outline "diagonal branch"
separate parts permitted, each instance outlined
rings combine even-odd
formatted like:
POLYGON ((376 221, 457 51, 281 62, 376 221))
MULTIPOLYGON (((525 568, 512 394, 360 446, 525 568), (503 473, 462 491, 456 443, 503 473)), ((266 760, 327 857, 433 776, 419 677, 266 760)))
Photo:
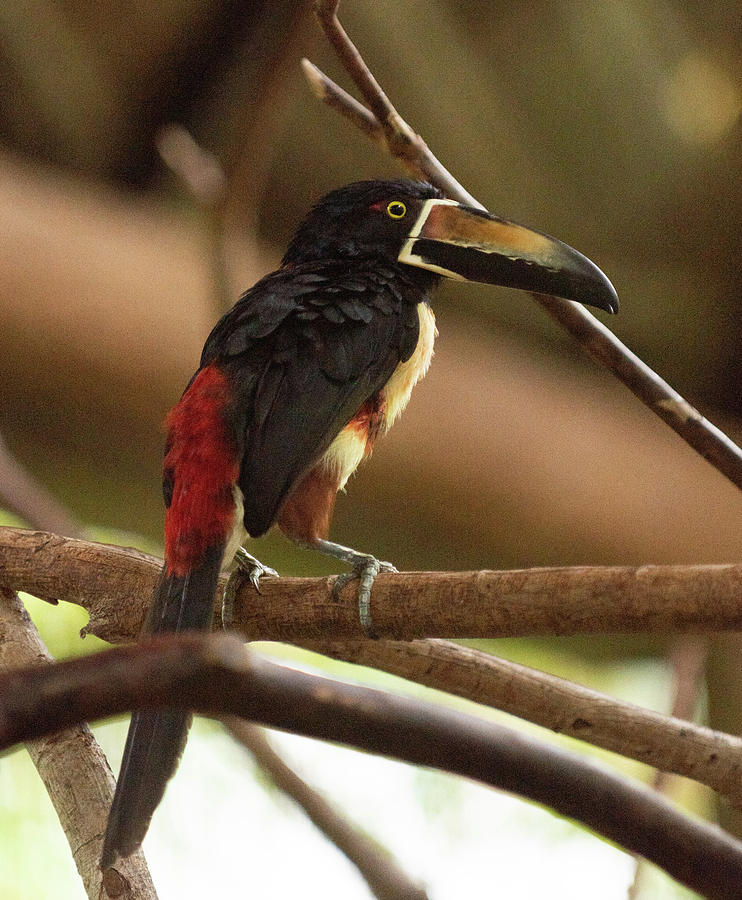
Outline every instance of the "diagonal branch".
POLYGON ((543 804, 656 863, 682 883, 710 898, 734 897, 742 880, 742 845, 715 827, 686 818, 652 790, 609 772, 583 758, 482 719, 447 708, 311 675, 272 663, 246 651, 235 637, 183 635, 171 636, 62 663, 17 671, 0 677, 0 751, 22 740, 34 739, 83 720, 93 720, 136 707, 184 706, 209 715, 233 714, 270 726, 350 746, 470 778, 543 804))
POLYGON ((294 801, 314 824, 357 868, 378 900, 427 900, 428 895, 425 889, 411 881, 388 850, 379 845, 359 827, 351 822, 293 771, 273 748, 263 729, 243 719, 225 716, 224 721, 233 738, 244 746, 275 785, 294 801))
MULTIPOLYGON (((534 294, 535 298, 558 323, 577 340, 591 358, 607 368, 693 448, 738 487, 742 489, 742 450, 723 432, 707 420, 666 382, 636 356, 605 326, 585 308, 575 303, 546 295, 534 294)), ((456 180, 435 157, 422 139, 401 117, 379 85, 337 18, 338 0, 315 0, 315 12, 340 61, 370 106, 367 117, 359 116, 356 101, 348 105, 345 98, 349 96, 316 67, 305 61, 303 67, 314 92, 335 109, 343 109, 345 115, 379 143, 379 133, 384 135, 383 147, 415 177, 422 177, 434 183, 453 199, 483 208, 456 180), (372 127, 369 115, 376 120, 377 130, 372 127)))
POLYGON ((529 667, 447 641, 434 639, 408 642, 384 641, 302 642, 306 648, 340 660, 370 667, 501 710, 556 732, 581 740, 652 766, 703 783, 724 796, 737 806, 742 806, 742 738, 697 725, 679 713, 669 716, 623 702, 599 692, 529 667))

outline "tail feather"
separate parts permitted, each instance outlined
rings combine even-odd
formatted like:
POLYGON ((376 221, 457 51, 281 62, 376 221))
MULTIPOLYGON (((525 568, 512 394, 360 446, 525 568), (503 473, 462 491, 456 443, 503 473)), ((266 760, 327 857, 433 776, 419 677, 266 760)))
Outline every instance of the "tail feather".
MULTIPOLYGON (((132 716, 103 846, 101 868, 106 869, 121 856, 128 856, 138 848, 144 838, 154 811, 163 797, 168 782, 176 770, 184 748, 192 717, 188 710, 167 709, 135 711, 132 716)), ((224 544, 218 544, 208 550, 199 566, 184 576, 168 575, 164 569, 154 594, 143 633, 148 634, 206 629, 211 621, 214 597, 224 551, 224 544)))

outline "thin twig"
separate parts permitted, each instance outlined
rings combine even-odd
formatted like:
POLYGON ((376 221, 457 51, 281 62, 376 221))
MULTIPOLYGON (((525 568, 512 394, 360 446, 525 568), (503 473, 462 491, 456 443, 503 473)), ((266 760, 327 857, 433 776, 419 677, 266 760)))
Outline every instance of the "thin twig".
POLYGON ((523 796, 578 821, 630 851, 647 857, 682 883, 709 898, 727 899, 738 893, 742 878, 742 845, 715 827, 684 817, 654 791, 608 771, 582 757, 482 719, 431 703, 325 679, 272 663, 246 651, 235 637, 187 635, 166 637, 49 666, 26 669, 0 677, 0 750, 79 722, 117 714, 132 708, 181 706, 210 715, 232 714, 270 726, 457 774, 523 796))
POLYGON ((428 894, 423 888, 413 882, 400 867, 389 851, 374 841, 360 828, 352 823, 319 793, 296 774, 273 748, 263 729, 240 718, 226 717, 224 721, 232 736, 248 750, 275 785, 297 803, 312 822, 357 868, 368 884, 370 889, 379 900, 426 900, 428 894))
POLYGON ((307 59, 301 59, 301 65, 305 75, 316 97, 347 118, 358 128, 365 132, 370 138, 386 148, 384 132, 374 114, 340 87, 307 59))
MULTIPOLYGON (((703 782, 740 803, 738 772, 741 758, 740 739, 621 703, 560 679, 443 641, 392 642, 340 641, 358 635, 356 602, 338 603, 331 599, 329 578, 272 580, 264 584, 261 598, 249 587, 239 592, 234 624, 249 640, 291 640, 347 660, 374 666, 478 702, 490 704, 549 728, 703 782)), ((454 625, 472 624, 483 610, 495 609, 501 631, 529 633, 531 604, 554 634, 564 625, 559 620, 605 593, 604 615, 614 601, 623 603, 624 620, 641 629, 667 633, 702 612, 719 608, 727 614, 726 627, 733 627, 742 614, 742 566, 668 567, 645 569, 550 569, 551 589, 544 587, 544 571, 428 574, 424 577, 413 574, 380 577, 375 585, 374 610, 381 616, 382 608, 402 609, 409 618, 424 614, 418 596, 439 595, 448 599, 438 605, 459 610, 454 625), (559 590, 572 592, 565 601, 559 590), (498 581, 506 593, 498 597, 498 581)), ((91 616, 87 630, 110 642, 130 641, 138 634, 149 597, 161 568, 161 561, 135 551, 15 529, 0 529, 0 580, 43 597, 54 597, 85 606, 91 616)), ((601 628, 599 612, 590 624, 601 628)), ((610 620, 620 630, 620 618, 610 620)))
POLYGON ((0 503, 19 516, 30 525, 73 536, 80 535, 80 528, 68 510, 49 492, 47 488, 36 480, 11 452, 0 434, 0 503))
MULTIPOLYGON (((541 294, 532 295, 560 325, 577 340, 590 357, 607 368, 693 448, 738 487, 742 489, 742 450, 723 432, 707 420, 665 381, 626 347, 614 334, 586 309, 578 304, 541 294)), ((413 175, 425 178, 440 187, 448 196, 461 202, 483 208, 435 157, 425 143, 401 117, 382 90, 358 51, 337 19, 338 0, 317 0, 315 8, 318 19, 344 67, 365 98, 385 137, 384 148, 413 175)), ((345 104, 344 93, 316 67, 304 65, 304 70, 315 93, 336 110, 345 104)), ((354 107, 344 111, 344 115, 379 142, 368 121, 359 122, 358 110, 354 107)))

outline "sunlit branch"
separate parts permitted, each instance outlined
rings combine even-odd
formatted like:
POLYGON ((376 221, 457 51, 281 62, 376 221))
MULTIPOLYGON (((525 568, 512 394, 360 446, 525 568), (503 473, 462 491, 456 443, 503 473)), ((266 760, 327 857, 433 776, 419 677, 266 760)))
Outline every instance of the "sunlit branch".
MULTIPOLYGON (((496 571, 403 573, 378 576, 372 599, 374 627, 383 638, 405 640, 423 637, 484 638, 614 633, 672 634, 692 631, 735 630, 742 626, 742 564, 590 567, 559 567, 496 571)), ((42 598, 65 600, 85 607, 92 616, 87 631, 113 643, 136 637, 162 561, 134 550, 12 528, 0 528, 0 579, 10 586, 42 598)), ((264 581, 259 598, 248 582, 236 595, 234 626, 249 640, 303 641, 313 639, 345 640, 362 638, 352 584, 341 593, 341 603, 331 597, 332 578, 283 578, 264 581)))
POLYGON ((658 768, 660 772, 681 775, 706 785, 726 797, 735 805, 742 805, 742 738, 697 725, 679 711, 670 716, 617 700, 613 697, 550 674, 448 641, 432 639, 407 642, 387 641, 339 642, 325 641, 303 642, 303 646, 337 659, 370 667, 498 709, 547 728, 658 768))

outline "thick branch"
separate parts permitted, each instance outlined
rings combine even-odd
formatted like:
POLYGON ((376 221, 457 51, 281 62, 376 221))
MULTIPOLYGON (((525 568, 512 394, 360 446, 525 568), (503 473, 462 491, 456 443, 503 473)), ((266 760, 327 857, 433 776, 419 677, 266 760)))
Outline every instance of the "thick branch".
MULTIPOLYGON (((259 598, 249 586, 239 593, 234 625, 251 640, 292 640, 338 658, 374 667, 501 709, 544 726, 666 770, 699 780, 738 803, 742 802, 739 786, 740 739, 626 704, 558 678, 443 641, 342 641, 358 634, 356 598, 337 604, 329 596, 329 579, 315 579, 282 579, 266 582, 259 598)), ((439 634, 434 615, 426 607, 445 607, 448 626, 461 635, 469 634, 480 616, 501 634, 526 633, 538 625, 541 633, 564 633, 564 619, 579 613, 584 627, 608 630, 608 625, 666 632, 708 622, 708 615, 722 615, 713 627, 734 627, 739 619, 741 565, 605 569, 563 569, 514 572, 413 574, 380 577, 373 588, 374 621, 381 622, 398 608, 412 618, 419 614, 439 634), (603 590, 602 614, 594 610, 588 621, 585 611, 603 590), (609 614, 610 603, 622 603, 623 619, 609 614), (543 577, 552 578, 554 594, 544 588, 543 577)), ((0 579, 19 589, 80 604, 91 613, 89 631, 111 642, 132 640, 137 635, 161 562, 136 551, 15 529, 0 529, 0 579)))
MULTIPOLYGON (((156 894, 141 850, 131 856, 103 879, 98 864, 104 829, 113 794, 114 780, 105 757, 86 724, 80 722, 63 731, 46 735, 26 745, 58 815, 88 897, 94 900, 108 897, 156 900, 156 894)), ((0 672, 7 672, 22 667, 53 662, 19 598, 11 591, 0 587, 0 672)))
POLYGON ((93 720, 139 706, 185 706, 210 715, 233 714, 275 727, 461 775, 521 795, 580 821, 598 833, 655 862, 682 883, 712 899, 733 897, 742 881, 742 846, 717 828, 685 818, 652 790, 603 770, 588 760, 486 721, 450 709, 314 676, 276 665, 247 652, 235 638, 185 635, 158 639, 133 647, 121 648, 59 664, 23 670, 0 677, 0 749, 48 734, 83 720, 93 720))
MULTIPOLYGON (((707 420, 621 342, 615 335, 583 306, 546 295, 534 294, 535 299, 576 339, 593 359, 606 367, 692 447, 738 487, 742 489, 742 450, 725 434, 707 420)), ((342 64, 363 95, 386 138, 385 147, 410 172, 425 178, 438 186, 451 198, 483 208, 435 157, 424 142, 402 118, 382 90, 337 18, 338 0, 317 0, 315 7, 318 18, 342 64)), ((304 70, 315 93, 336 110, 345 105, 341 90, 316 67, 304 64, 304 70)), ((361 122, 356 110, 348 109, 343 113, 379 142, 369 122, 361 122)))
MULTIPOLYGON (((375 629, 382 637, 405 640, 422 637, 476 638, 628 632, 653 634, 736 629, 742 627, 742 565, 736 564, 624 567, 564 567, 504 571, 409 573, 379 576, 373 587, 372 614, 375 629)), ((132 639, 137 633, 161 562, 138 551, 5 527, 0 530, 0 580, 15 589, 83 605, 91 614, 90 632, 110 642, 132 639)), ((316 638, 353 639, 362 638, 353 583, 343 591, 342 602, 334 602, 330 593, 332 578, 280 578, 263 582, 260 596, 246 583, 237 595, 234 625, 250 640, 298 641, 316 638)))
POLYGON ((358 869, 378 900, 426 900, 428 895, 424 888, 412 882, 390 853, 340 813, 320 794, 295 773, 274 750, 262 729, 242 719, 227 716, 224 721, 233 737, 250 752, 263 770, 278 788, 294 800, 313 823, 358 869))

